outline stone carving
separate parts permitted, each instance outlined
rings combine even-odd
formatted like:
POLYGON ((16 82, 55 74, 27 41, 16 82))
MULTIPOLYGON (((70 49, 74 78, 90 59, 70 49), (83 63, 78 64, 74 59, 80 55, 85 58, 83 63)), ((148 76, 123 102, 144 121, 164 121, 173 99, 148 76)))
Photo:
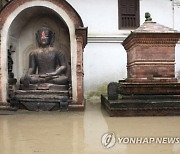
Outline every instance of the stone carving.
POLYGON ((118 89, 118 83, 114 82, 112 82, 108 84, 108 99, 111 100, 117 100, 118 98, 118 91, 117 93, 118 89))
POLYGON ((10 46, 8 50, 8 74, 9 78, 13 78, 14 76, 13 71, 12 73, 13 68, 13 64, 12 53, 16 51, 14 51, 12 50, 12 46, 10 46))
POLYGON ((14 78, 13 67, 13 62, 14 64, 12 57, 12 53, 16 52, 13 50, 12 51, 13 46, 11 45, 8 50, 8 97, 7 101, 11 103, 12 106, 14 104, 12 103, 14 100, 14 95, 15 87, 17 80, 18 79, 14 78))
POLYGON ((30 85, 34 85, 33 88, 38 89, 44 89, 42 88, 48 89, 50 85, 64 85, 68 84, 68 77, 66 76, 67 66, 66 59, 63 53, 54 48, 53 46, 55 35, 50 29, 46 27, 42 27, 37 31, 36 36, 36 37, 39 47, 30 53, 29 60, 29 68, 26 74, 21 78, 20 83, 26 88, 32 88, 28 86, 30 85))
POLYGON ((14 64, 12 57, 12 53, 16 51, 12 50, 12 46, 10 46, 8 50, 8 81, 9 85, 12 85, 16 84, 17 80, 14 78, 13 67, 13 62, 14 64))
POLYGON ((145 19, 146 17, 145 21, 152 21, 151 14, 148 12, 145 13, 145 19))
POLYGON ((62 52, 54 48, 53 45, 55 38, 55 34, 50 29, 46 27, 42 27, 36 32, 36 37, 39 47, 31 52, 29 56, 29 68, 27 72, 20 80, 20 89, 16 91, 16 99, 18 100, 20 108, 25 108, 29 110, 35 111, 42 110, 58 110, 56 109, 64 110, 68 110, 68 106, 72 99, 71 84, 67 76, 67 64, 65 56, 62 52))

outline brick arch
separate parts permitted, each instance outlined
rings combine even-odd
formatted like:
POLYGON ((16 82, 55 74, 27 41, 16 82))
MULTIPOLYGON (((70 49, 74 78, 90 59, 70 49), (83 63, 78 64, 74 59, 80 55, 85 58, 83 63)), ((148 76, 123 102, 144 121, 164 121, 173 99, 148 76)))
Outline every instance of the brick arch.
POLYGON ((24 10, 27 8, 31 8, 37 6, 41 6, 54 10, 64 21, 66 23, 69 30, 71 47, 71 62, 72 87, 73 103, 69 106, 73 109, 84 109, 83 83, 83 50, 87 42, 87 28, 83 26, 83 23, 80 17, 76 11, 75 11, 71 5, 64 0, 13 0, 1 11, 0 16, 0 28, 1 32, 0 47, 1 45, 0 52, 1 59, 0 74, 0 101, 6 101, 7 97, 7 91, 6 93, 7 85, 7 51, 8 33, 11 25, 14 20, 17 16, 19 14, 24 10), (48 4, 52 4, 52 7, 48 6, 48 4))
MULTIPOLYGON (((64 10, 68 15, 73 22, 75 27, 75 28, 84 27, 83 23, 81 18, 77 12, 67 1, 63 0, 45 0, 48 1, 56 5, 64 10)), ((31 2, 36 0, 13 0, 7 4, 3 9, 0 14, 0 28, 1 30, 4 23, 5 23, 6 19, 12 12, 23 4, 27 2, 31 2)))

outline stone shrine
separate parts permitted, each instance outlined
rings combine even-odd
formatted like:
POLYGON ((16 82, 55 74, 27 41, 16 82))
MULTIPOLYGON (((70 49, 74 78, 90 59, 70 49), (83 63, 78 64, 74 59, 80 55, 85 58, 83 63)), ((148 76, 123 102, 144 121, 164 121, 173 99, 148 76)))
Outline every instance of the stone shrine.
POLYGON ((112 116, 140 116, 163 115, 180 115, 180 84, 175 77, 175 47, 180 37, 180 32, 164 26, 152 21, 152 20, 148 13, 146 13, 146 21, 140 27, 135 30, 124 40, 122 44, 126 50, 127 54, 127 80, 122 80, 117 83, 113 82, 108 85, 108 96, 101 95, 101 100, 102 104, 110 114, 112 116))
POLYGON ((45 1, 23 0, 13 0, 6 3, 2 9, 0 15, 1 46, 0 51, 0 55, 3 60, 0 69, 0 81, 1 85, 0 92, 0 109, 26 109, 34 111, 43 110, 84 110, 85 106, 85 103, 83 91, 83 52, 87 42, 87 27, 84 26, 81 18, 74 8, 65 0, 58 1, 56 0, 45 1), (52 42, 47 43, 48 39, 50 33, 52 33, 51 38, 52 42), (37 40, 38 36, 39 36, 39 40, 42 39, 41 46, 37 40), (35 49, 39 49, 40 53, 32 52, 35 49), (41 30, 42 26, 50 29, 41 30), (36 35, 39 29, 40 34, 41 35, 36 35), (46 59, 43 61, 36 59, 46 59), (51 51, 50 55, 47 51, 51 51))

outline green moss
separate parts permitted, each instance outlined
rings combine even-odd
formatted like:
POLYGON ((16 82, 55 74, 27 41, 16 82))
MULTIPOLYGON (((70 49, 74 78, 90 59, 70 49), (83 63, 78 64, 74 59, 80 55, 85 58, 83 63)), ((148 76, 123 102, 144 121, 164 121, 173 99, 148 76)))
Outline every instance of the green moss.
POLYGON ((99 97, 100 99, 101 94, 107 93, 107 84, 106 83, 100 86, 99 87, 97 90, 98 91, 93 91, 88 93, 87 95, 87 99, 91 99, 93 97, 99 97))
POLYGON ((118 94, 118 100, 122 100, 122 98, 123 98, 121 94, 118 94))

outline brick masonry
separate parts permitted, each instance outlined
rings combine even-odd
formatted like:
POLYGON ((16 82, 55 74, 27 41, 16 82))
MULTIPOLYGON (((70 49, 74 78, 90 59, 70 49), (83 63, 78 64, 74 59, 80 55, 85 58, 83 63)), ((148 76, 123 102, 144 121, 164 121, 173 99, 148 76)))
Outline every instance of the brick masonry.
MULTIPOLYGON (((63 0, 48 0, 48 1, 53 3, 54 4, 58 7, 62 8, 68 15, 73 22, 76 30, 77 31, 75 35, 76 35, 77 47, 77 65, 76 63, 77 72, 76 70, 77 76, 77 101, 72 104, 71 107, 73 109, 78 108, 82 110, 84 107, 83 87, 83 58, 82 60, 83 50, 84 48, 87 43, 87 28, 85 28, 81 19, 79 15, 76 11, 67 1, 63 0)), ((37 0, 13 0, 1 11, 0 16, 0 30, 1 30, 6 20, 11 13, 17 8, 23 4, 27 2, 35 1, 37 0)), ((0 88, 0 100, 2 100, 1 95, 1 85, 0 88)), ((1 67, 0 69, 0 84, 1 82, 1 67)), ((41 1, 45 1, 47 0, 43 0, 41 1)), ((1 48, 0 51, 1 53, 1 48)))
POLYGON ((155 22, 148 21, 146 22, 133 32, 123 41, 123 45, 127 52, 127 68, 128 76, 126 80, 120 80, 119 83, 113 83, 116 87, 110 86, 108 88, 108 97, 101 95, 101 100, 102 104, 108 112, 110 116, 155 116, 180 115, 180 84, 175 77, 175 46, 178 41, 180 37, 180 32, 159 24, 155 22))
POLYGON ((180 34, 172 33, 161 33, 147 34, 149 33, 141 34, 136 33, 134 34, 130 34, 130 35, 123 43, 124 46, 127 52, 127 68, 128 72, 127 76, 133 83, 133 79, 134 81, 145 82, 144 78, 145 79, 147 80, 146 83, 149 79, 152 80, 152 79, 156 82, 155 80, 160 80, 164 78, 168 79, 170 83, 172 78, 172 82, 174 82, 175 74, 175 46, 180 36, 180 34))

